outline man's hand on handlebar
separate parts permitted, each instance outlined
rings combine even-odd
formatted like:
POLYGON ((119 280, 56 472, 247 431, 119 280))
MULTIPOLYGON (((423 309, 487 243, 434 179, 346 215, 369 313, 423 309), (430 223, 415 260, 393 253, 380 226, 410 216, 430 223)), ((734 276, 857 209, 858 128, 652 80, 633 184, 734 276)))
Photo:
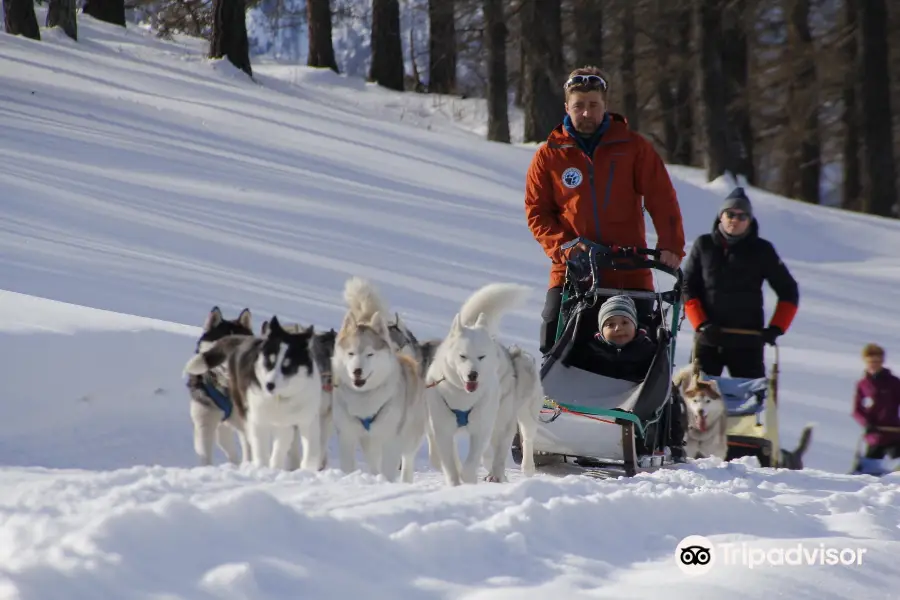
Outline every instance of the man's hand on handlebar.
POLYGON ((660 252, 659 261, 662 263, 672 269, 676 269, 680 267, 681 259, 675 254, 667 250, 663 250, 660 252))

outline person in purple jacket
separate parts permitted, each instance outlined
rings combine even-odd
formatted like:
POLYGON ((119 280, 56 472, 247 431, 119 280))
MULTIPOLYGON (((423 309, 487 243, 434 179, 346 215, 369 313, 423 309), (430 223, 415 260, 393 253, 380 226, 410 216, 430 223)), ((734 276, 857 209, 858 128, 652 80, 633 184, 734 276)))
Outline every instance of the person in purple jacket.
MULTIPOLYGON (((857 384, 854 400, 853 418, 865 428, 865 440, 868 449, 862 458, 879 461, 889 454, 893 458, 900 458, 900 379, 884 366, 885 352, 883 348, 875 344, 868 344, 863 348, 862 355, 865 366, 865 374, 857 384)), ((859 460, 854 471, 860 471, 859 460)))

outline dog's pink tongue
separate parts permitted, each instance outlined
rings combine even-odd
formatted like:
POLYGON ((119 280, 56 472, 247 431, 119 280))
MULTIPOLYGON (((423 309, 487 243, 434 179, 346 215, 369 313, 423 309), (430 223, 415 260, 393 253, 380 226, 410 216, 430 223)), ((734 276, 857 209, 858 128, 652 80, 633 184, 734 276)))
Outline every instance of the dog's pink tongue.
POLYGON ((706 432, 707 430, 706 414, 701 414, 700 417, 700 424, 699 424, 701 432, 706 432))
POLYGON ((473 392, 477 389, 478 385, 478 381, 467 381, 465 384, 465 389, 469 392, 473 392))

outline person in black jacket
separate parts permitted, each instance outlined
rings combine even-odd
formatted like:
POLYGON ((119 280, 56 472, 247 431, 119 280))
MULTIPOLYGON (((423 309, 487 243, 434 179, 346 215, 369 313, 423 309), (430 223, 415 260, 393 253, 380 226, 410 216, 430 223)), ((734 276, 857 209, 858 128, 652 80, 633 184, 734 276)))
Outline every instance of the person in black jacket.
POLYGON ((737 187, 728 195, 719 211, 711 233, 699 236, 694 243, 683 270, 685 313, 695 330, 700 333, 696 352, 702 371, 708 375, 719 376, 726 366, 731 377, 745 378, 765 377, 764 344, 774 345, 776 339, 788 331, 799 306, 799 293, 797 283, 771 243, 759 236, 759 224, 753 215, 751 203, 742 187, 737 187), (777 294, 778 302, 769 324, 765 327, 762 285, 765 280, 777 294), (748 329, 762 331, 761 338, 730 336, 726 347, 724 328, 748 329))

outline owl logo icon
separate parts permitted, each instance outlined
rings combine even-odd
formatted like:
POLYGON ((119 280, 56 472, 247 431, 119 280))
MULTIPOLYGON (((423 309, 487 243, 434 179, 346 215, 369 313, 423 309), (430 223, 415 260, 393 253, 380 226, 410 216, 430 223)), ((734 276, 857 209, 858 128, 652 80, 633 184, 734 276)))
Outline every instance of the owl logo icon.
POLYGON ((574 167, 568 167, 562 174, 562 183, 568 188, 575 188, 579 186, 583 180, 583 176, 580 170, 574 167))

